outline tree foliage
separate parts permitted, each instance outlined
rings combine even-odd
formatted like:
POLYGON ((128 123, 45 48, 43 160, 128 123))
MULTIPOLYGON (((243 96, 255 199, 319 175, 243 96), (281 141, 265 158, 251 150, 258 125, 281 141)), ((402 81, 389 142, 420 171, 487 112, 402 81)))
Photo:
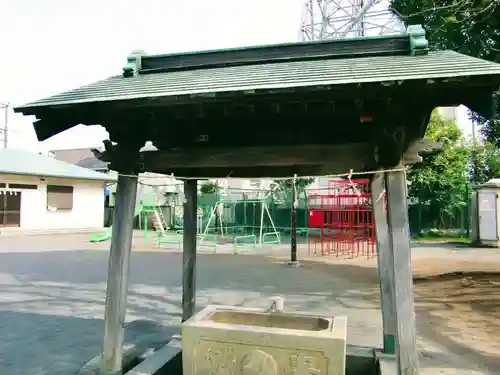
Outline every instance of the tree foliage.
POLYGON ((203 194, 207 195, 214 194, 218 193, 219 189, 219 187, 216 182, 210 181, 205 181, 200 187, 200 193, 203 194))
POLYGON ((500 61, 500 52, 498 48, 500 40, 500 0, 391 0, 391 10, 404 21, 406 25, 413 24, 422 24, 426 30, 431 49, 451 49, 469 55, 483 58, 492 61, 500 61))
POLYGON ((482 184, 493 178, 500 176, 500 149, 489 141, 480 146, 471 144, 470 149, 470 155, 471 161, 469 168, 470 179, 473 184, 482 184))
POLYGON ((456 210, 465 206, 468 199, 468 176, 469 150, 463 143, 461 131, 454 122, 444 120, 435 110, 432 115, 425 135, 426 139, 442 142, 442 149, 432 154, 424 156, 423 162, 410 166, 408 173, 408 179, 410 183, 408 190, 410 199, 415 203, 424 207, 428 211, 426 216, 436 223, 445 215, 453 215, 456 210))
MULTIPOLYGON (((500 0, 391 0, 391 10, 403 20, 406 25, 413 24, 421 24, 426 30, 430 48, 436 50, 449 49, 472 56, 500 63, 500 0)), ((493 119, 486 119, 476 114, 472 114, 472 118, 480 125, 481 131, 488 141, 500 148, 500 115, 497 102, 497 117, 493 119)))
MULTIPOLYGON (((274 199, 279 200, 288 201, 291 199, 293 183, 294 179, 287 179, 283 180, 275 180, 270 186, 272 194, 274 199)), ((295 181, 295 185, 297 196, 298 197, 302 194, 309 185, 314 182, 315 178, 297 178, 295 181)))
MULTIPOLYGON (((273 184, 272 188, 276 189, 291 190, 291 189, 293 185, 293 179, 286 179, 284 180, 275 180, 273 184)), ((301 192, 305 190, 307 186, 314 182, 314 178, 297 178, 295 181, 295 186, 297 190, 297 191, 301 191, 301 192)))

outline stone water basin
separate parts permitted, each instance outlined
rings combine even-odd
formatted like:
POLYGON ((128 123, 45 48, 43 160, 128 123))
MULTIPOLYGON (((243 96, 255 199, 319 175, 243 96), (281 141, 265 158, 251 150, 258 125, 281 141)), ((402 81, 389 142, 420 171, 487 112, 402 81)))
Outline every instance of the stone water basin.
POLYGON ((182 356, 184 375, 321 375, 343 375, 345 371, 347 317, 326 317, 280 312, 265 312, 261 310, 228 306, 208 306, 190 319, 182 324, 182 356))

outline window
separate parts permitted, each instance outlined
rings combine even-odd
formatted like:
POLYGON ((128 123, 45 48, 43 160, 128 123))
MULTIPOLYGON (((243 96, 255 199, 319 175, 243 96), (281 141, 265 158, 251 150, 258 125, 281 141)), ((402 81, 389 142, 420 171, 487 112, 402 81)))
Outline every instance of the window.
POLYGON ((36 190, 38 187, 38 185, 24 184, 19 184, 9 183, 8 187, 11 189, 22 189, 26 190, 29 189, 36 190))
POLYGON ((11 192, 7 194, 0 194, 0 227, 19 227, 21 215, 20 216, 21 198, 21 192, 11 192))
POLYGON ((73 186, 47 185, 47 211, 65 211, 72 210, 73 206, 73 186))

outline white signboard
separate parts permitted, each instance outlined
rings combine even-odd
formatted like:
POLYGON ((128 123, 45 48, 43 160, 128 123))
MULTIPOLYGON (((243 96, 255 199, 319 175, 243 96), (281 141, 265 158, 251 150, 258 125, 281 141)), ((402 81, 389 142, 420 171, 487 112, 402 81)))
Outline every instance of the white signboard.
POLYGON ((498 239, 497 226, 497 215, 496 211, 497 209, 497 200, 496 193, 490 192, 479 192, 478 195, 479 227, 479 234, 480 240, 495 241, 498 239))

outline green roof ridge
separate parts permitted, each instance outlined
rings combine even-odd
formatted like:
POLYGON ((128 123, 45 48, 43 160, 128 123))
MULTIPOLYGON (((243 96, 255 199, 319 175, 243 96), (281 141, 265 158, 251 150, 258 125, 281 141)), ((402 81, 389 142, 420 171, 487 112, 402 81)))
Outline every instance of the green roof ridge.
POLYGON ((418 55, 423 55, 427 54, 429 50, 428 45, 429 47, 429 43, 426 37, 426 33, 424 29, 421 25, 409 25, 406 32, 409 38, 410 47, 411 49, 411 53, 413 56, 418 55))
POLYGON ((308 60, 318 58, 333 58, 371 56, 394 54, 422 55, 428 53, 428 42, 425 36, 425 31, 421 25, 410 25, 404 33, 384 36, 368 36, 337 39, 261 45, 174 53, 168 54, 147 55, 144 51, 140 50, 133 51, 127 58, 127 62, 123 68, 123 77, 130 77, 135 75, 165 71, 196 69, 234 65, 248 65, 252 64, 299 60, 308 60))
POLYGON ((329 39, 305 41, 291 42, 271 44, 255 45, 237 47, 203 50, 180 52, 162 54, 148 55, 151 57, 162 57, 185 56, 193 55, 210 54, 218 52, 235 52, 253 49, 263 49, 285 47, 312 44, 322 45, 336 43, 341 43, 366 40, 366 41, 375 40, 380 40, 396 38, 406 38, 408 34, 406 33, 378 36, 371 36, 349 37, 341 39, 329 39))

